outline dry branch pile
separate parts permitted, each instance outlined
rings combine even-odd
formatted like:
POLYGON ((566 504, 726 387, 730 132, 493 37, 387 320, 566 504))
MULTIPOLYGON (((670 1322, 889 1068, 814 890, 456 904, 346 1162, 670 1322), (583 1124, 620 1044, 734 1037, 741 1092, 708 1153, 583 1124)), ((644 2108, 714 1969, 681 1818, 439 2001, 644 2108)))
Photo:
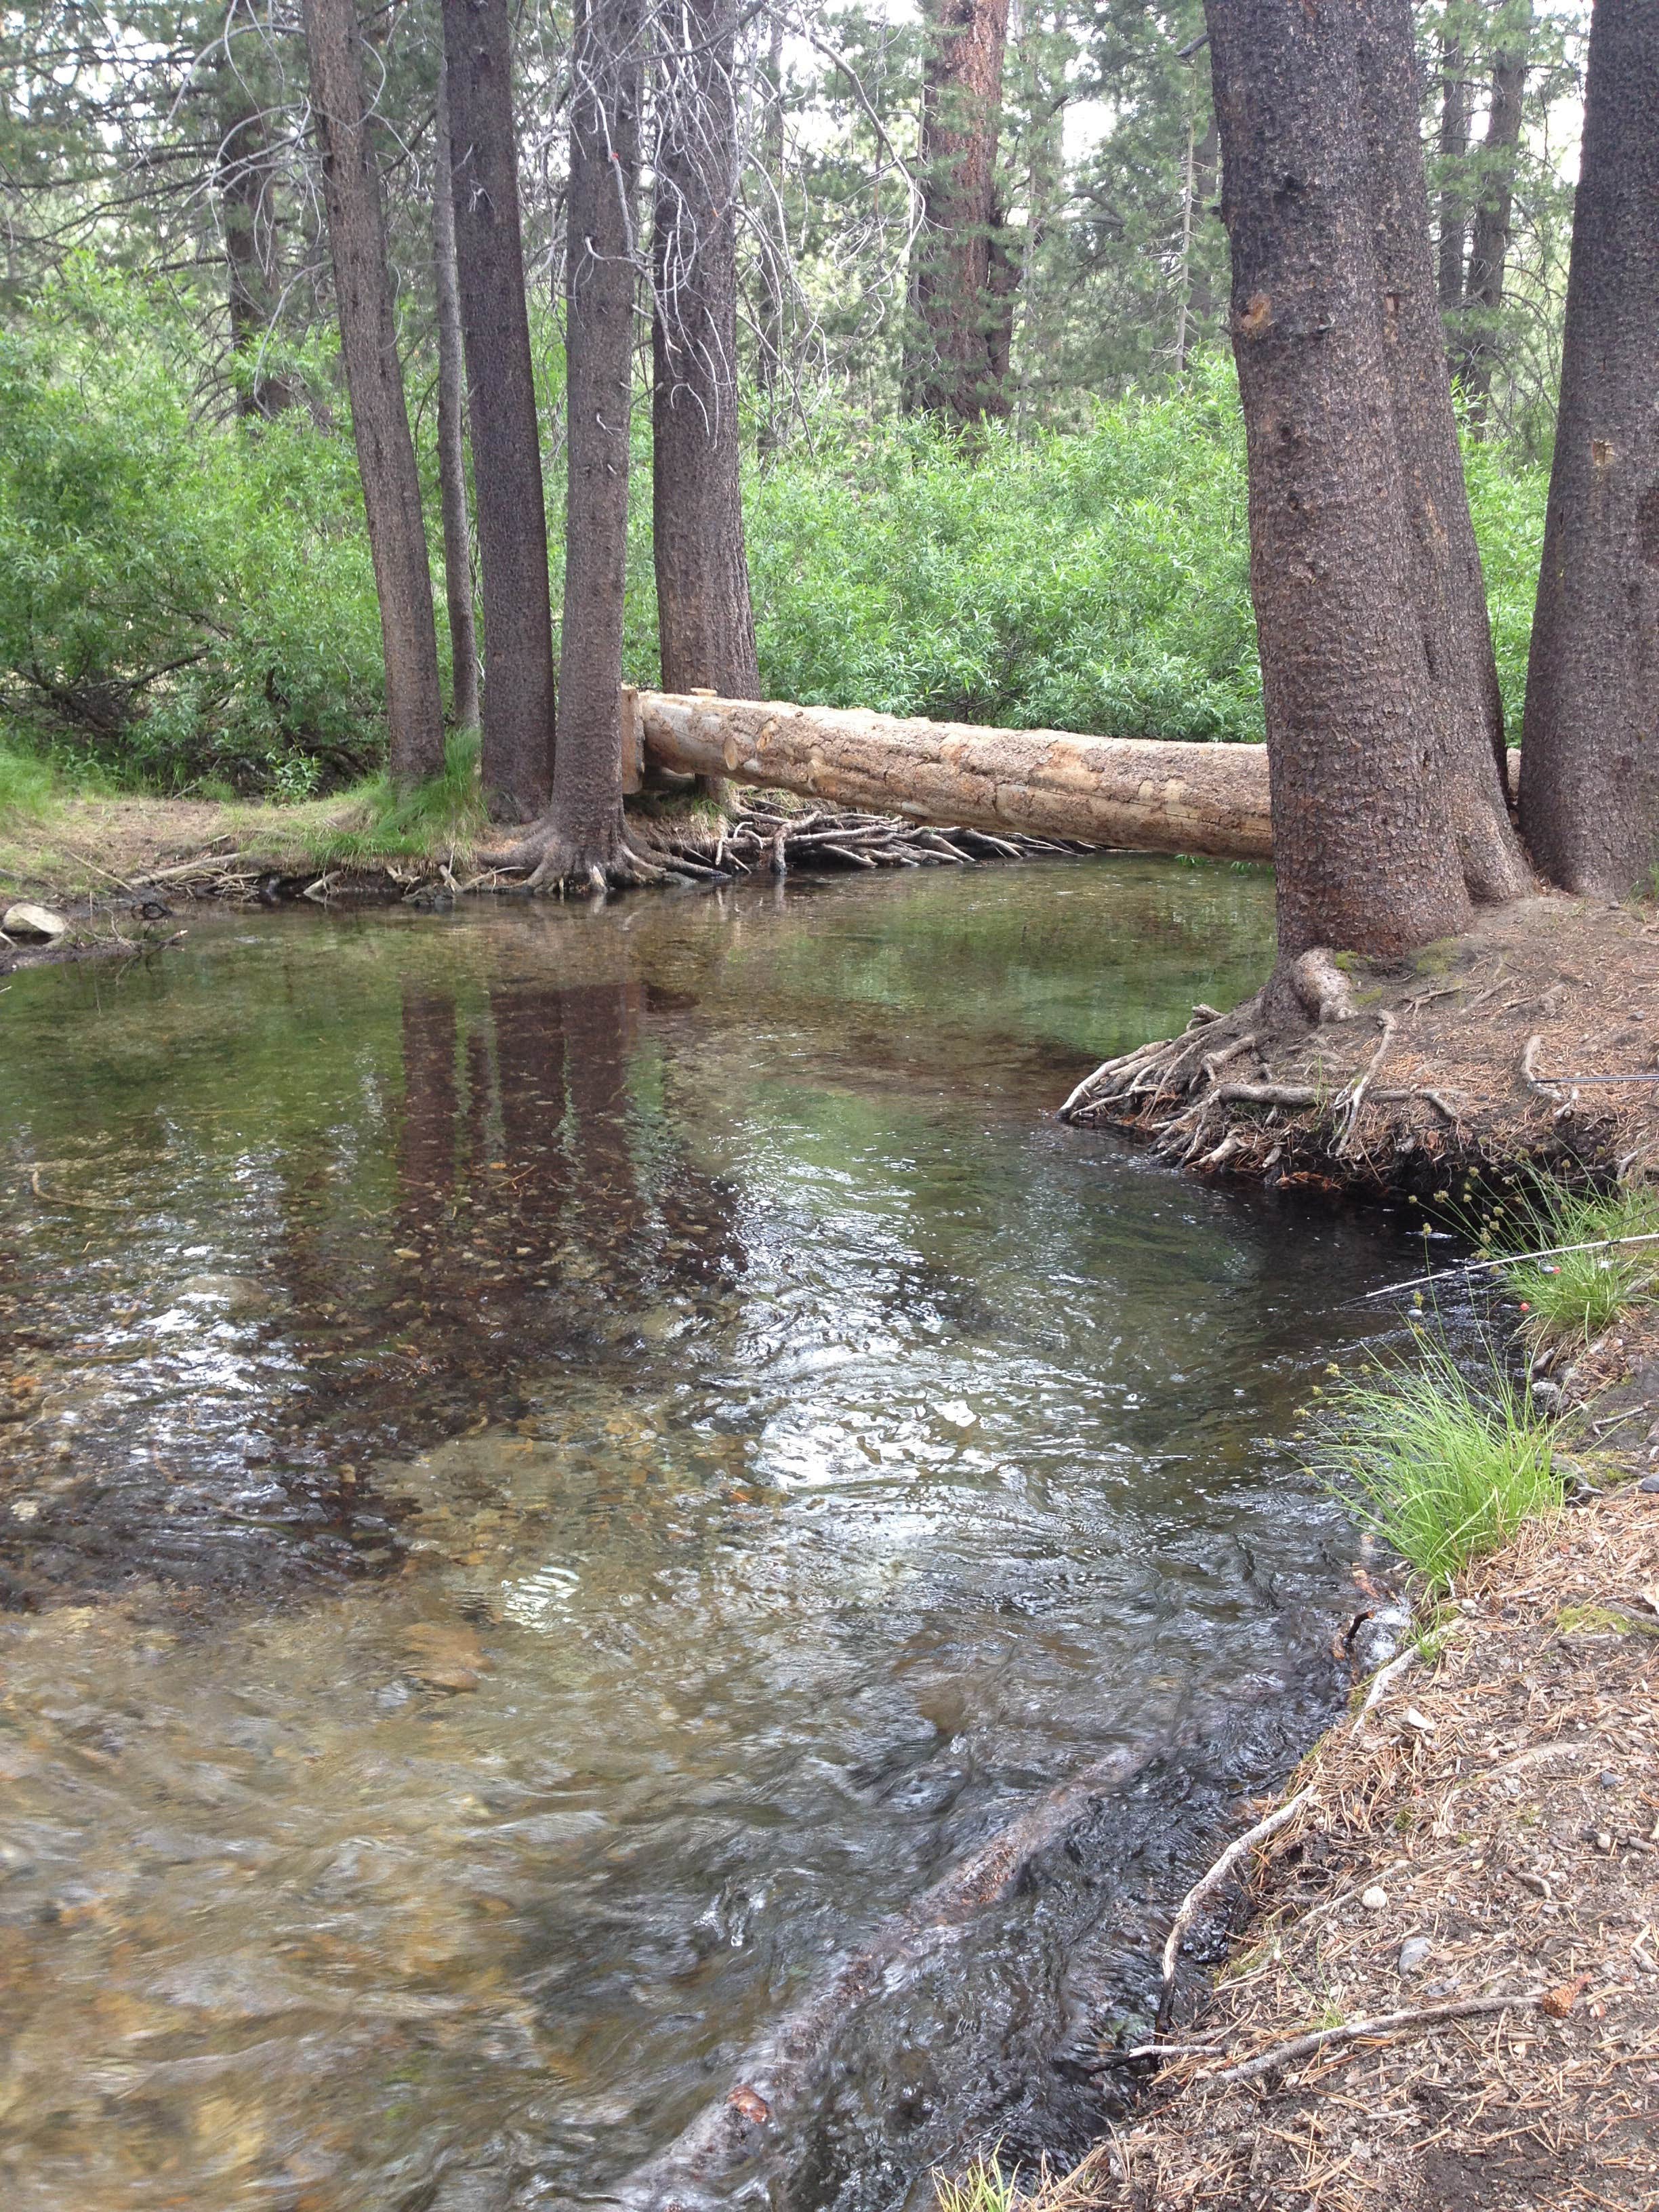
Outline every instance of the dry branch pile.
POLYGON ((928 826, 884 814, 812 808, 757 796, 747 799, 732 815, 713 823, 696 817, 646 818, 634 830, 635 839, 665 867, 689 866, 697 873, 784 875, 790 867, 858 869, 967 865, 981 859, 1015 860, 1042 854, 1079 854, 1091 849, 1081 843, 969 828, 928 826))

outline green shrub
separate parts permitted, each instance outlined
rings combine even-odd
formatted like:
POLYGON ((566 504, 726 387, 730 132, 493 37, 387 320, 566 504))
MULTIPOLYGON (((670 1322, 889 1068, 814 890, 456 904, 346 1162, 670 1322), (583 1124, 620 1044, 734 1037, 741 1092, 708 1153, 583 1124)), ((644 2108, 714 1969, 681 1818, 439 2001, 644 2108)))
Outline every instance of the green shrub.
MULTIPOLYGON (((763 683, 769 696, 944 718, 1165 738, 1260 739, 1263 712, 1249 586, 1243 433, 1231 363, 1210 358, 1187 392, 1102 404, 1087 429, 1023 438, 994 426, 974 453, 923 419, 862 427, 829 421, 749 485, 746 512, 763 683)), ((1490 443, 1468 447, 1471 503, 1482 544, 1504 697, 1517 733, 1547 483, 1490 443)))
MULTIPOLYGON (((216 369, 193 306, 79 263, 0 332, 0 701, 40 724, 54 755, 100 763, 125 782, 167 789, 269 792, 292 800, 348 786, 379 766, 384 743, 380 633, 349 419, 327 341, 296 367, 331 411, 295 409, 268 425, 203 416, 198 403, 216 369)), ((762 679, 772 696, 1008 725, 1206 740, 1260 738, 1263 715, 1249 588, 1243 440, 1231 364, 1202 362, 1188 391, 1101 404, 1082 431, 1025 435, 994 425, 973 452, 925 419, 862 423, 825 408, 798 445, 746 475, 745 507, 762 679)), ((1517 730, 1544 501, 1544 475, 1487 443, 1468 450, 1471 500, 1483 549, 1504 698, 1517 730)), ((635 412, 624 665, 630 681, 658 680, 647 410, 635 412)), ((563 362, 551 319, 537 310, 538 402, 550 423, 562 405, 563 362)), ((432 410, 414 408, 439 575, 432 410)), ((562 471, 548 475, 554 606, 561 598, 562 471)), ((410 396, 418 402, 422 368, 411 354, 410 396)))
POLYGON ((1542 1187, 1507 1206, 1498 1226, 1503 1242, 1525 1252, 1550 1253, 1552 1257, 1523 1258, 1500 1271, 1504 1287, 1525 1309, 1522 1334, 1531 1349, 1589 1341, 1627 1310, 1652 1298, 1659 1281, 1659 1194, 1648 1188, 1622 1185, 1603 1192, 1571 1192, 1558 1187, 1542 1187), (1650 1238, 1651 1243, 1626 1243, 1630 1238, 1650 1238))
POLYGON ((1444 1344, 1421 1339, 1413 1361, 1395 1368, 1375 1363, 1364 1376, 1338 1389, 1322 1424, 1315 1471, 1359 1518, 1413 1566, 1431 1589, 1445 1587, 1474 1559, 1502 1547, 1526 1519, 1560 1504, 1551 1428, 1536 1413, 1528 1387, 1510 1378, 1495 1352, 1478 1380, 1471 1379, 1444 1344))
POLYGON ((258 430, 196 419, 188 335, 135 289, 76 266, 21 325, 0 331, 0 675, 20 706, 49 720, 55 743, 117 769, 126 779, 176 789, 216 777, 241 790, 340 783, 376 762, 382 746, 380 626, 351 443, 297 410, 258 430))

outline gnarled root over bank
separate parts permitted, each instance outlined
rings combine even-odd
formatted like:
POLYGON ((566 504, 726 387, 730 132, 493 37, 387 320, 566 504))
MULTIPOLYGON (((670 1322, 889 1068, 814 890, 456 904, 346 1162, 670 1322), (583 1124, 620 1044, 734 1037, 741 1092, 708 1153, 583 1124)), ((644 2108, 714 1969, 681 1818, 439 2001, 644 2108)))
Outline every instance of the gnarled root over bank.
POLYGON ((526 838, 500 852, 478 856, 482 874, 465 888, 501 888, 508 876, 523 872, 525 889, 588 891, 653 883, 785 876, 793 866, 848 871, 968 865, 981 860, 1017 860, 1040 854, 1079 854, 1091 849, 1077 842, 968 828, 922 825, 888 815, 793 805, 757 794, 731 812, 629 811, 612 859, 604 863, 546 836, 526 838))
POLYGON ((1559 1160, 1628 1175, 1659 1160, 1659 922, 1644 910, 1552 897, 1525 900, 1482 916, 1467 936, 1432 945, 1408 963, 1379 963, 1314 951, 1280 968, 1261 993, 1229 1014, 1200 1005, 1184 1032, 1104 1062, 1074 1089, 1059 1112, 1067 1122, 1114 1126, 1147 1137, 1162 1157, 1203 1170, 1358 1187, 1434 1188, 1451 1168, 1509 1168, 1518 1160, 1559 1160))

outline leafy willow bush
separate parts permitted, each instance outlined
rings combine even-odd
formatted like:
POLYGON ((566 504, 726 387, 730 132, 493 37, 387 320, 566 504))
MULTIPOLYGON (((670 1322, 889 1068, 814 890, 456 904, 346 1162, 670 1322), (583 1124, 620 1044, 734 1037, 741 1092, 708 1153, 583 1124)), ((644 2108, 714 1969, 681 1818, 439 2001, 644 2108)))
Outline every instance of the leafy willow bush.
MULTIPOLYGON (((304 366, 313 392, 333 393, 331 421, 298 410, 257 428, 198 415, 195 396, 207 383, 198 329, 185 307, 82 264, 0 333, 0 706, 52 753, 153 788, 268 793, 291 800, 337 789, 376 769, 385 744, 379 622, 349 422, 326 348, 304 366)), ((1262 708, 1249 587, 1243 442, 1231 364, 1214 360, 1185 392, 1103 404, 1084 431, 1021 435, 994 427, 971 453, 923 420, 861 424, 827 413, 783 456, 749 470, 745 503, 763 684, 771 696, 1007 725, 1195 739, 1259 738, 1262 708)), ((1518 725, 1545 484, 1495 447, 1469 448, 1470 490, 1484 549, 1506 702, 1518 725)), ((624 667, 633 681, 657 679, 648 422, 636 417, 624 667)), ((540 404, 550 418, 562 402, 562 356, 544 318, 537 325, 540 404)), ((439 577, 431 410, 416 410, 439 577)), ((557 468, 549 473, 554 605, 561 594, 557 468)))
MULTIPOLYGON (((1131 397, 1099 409, 1087 430, 1023 439, 994 428, 975 456, 926 422, 909 420, 855 433, 830 426, 750 484, 748 532, 763 683, 769 696, 984 722, 1171 738, 1258 740, 1263 732, 1261 686, 1249 596, 1243 437, 1231 364, 1211 360, 1185 393, 1131 397)), ((1518 730, 1546 484, 1492 447, 1470 447, 1471 499, 1485 556, 1505 699, 1518 730)))
POLYGON ((211 778, 245 789, 338 782, 373 765, 382 749, 380 626, 350 440, 297 413, 258 430, 196 419, 186 342, 163 313, 136 290, 81 268, 54 289, 24 323, 0 331, 0 677, 14 707, 48 729, 55 750, 104 761, 130 779, 173 789, 211 778))

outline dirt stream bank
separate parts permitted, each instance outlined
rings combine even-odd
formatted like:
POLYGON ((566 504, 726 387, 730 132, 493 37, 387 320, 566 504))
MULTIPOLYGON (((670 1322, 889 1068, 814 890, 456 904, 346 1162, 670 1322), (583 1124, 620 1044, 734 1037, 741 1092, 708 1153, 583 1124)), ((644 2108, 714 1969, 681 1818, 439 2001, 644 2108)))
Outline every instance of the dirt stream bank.
POLYGON ((1350 2211, 1397 2205, 1435 2212, 1532 2212, 1659 2206, 1659 1492, 1640 1486, 1659 1463, 1659 1323, 1613 1329, 1569 1380, 1589 1390, 1569 1431, 1592 1494, 1479 1569, 1461 1591, 1437 1662, 1409 1657, 1316 1747, 1286 1788, 1297 1809, 1194 1919, 1163 2063, 1104 2051, 1103 2069, 1121 2085, 1145 2082, 1121 2125, 1073 2172, 1034 2194, 1043 2212, 1350 2211))
MULTIPOLYGON (((317 800, 289 806, 135 798, 74 800, 45 821, 0 825, 0 915, 19 902, 46 907, 67 927, 49 942, 34 934, 0 939, 0 974, 45 962, 136 953, 178 941, 191 906, 204 900, 246 907, 307 899, 319 904, 394 904, 446 908, 465 896, 529 896, 528 869, 485 865, 469 840, 429 833, 421 851, 403 851, 377 834, 362 803, 317 800)), ((943 866, 1088 853, 1089 846, 1012 831, 921 823, 897 817, 822 806, 790 793, 751 792, 723 816, 678 790, 647 793, 629 804, 629 841, 653 882, 691 885, 779 878, 798 868, 844 872, 943 866)))
POLYGON ((1552 895, 1522 901, 1484 915, 1466 936, 1431 945, 1405 963, 1309 955, 1304 995, 1323 1016, 1264 1012, 1257 1000, 1226 1013, 1200 1006, 1185 1035, 1107 1062, 1071 1095, 1064 1118, 1130 1132, 1190 1168, 1369 1194, 1432 1194, 1454 1173, 1551 1164, 1638 1174, 1659 1162, 1659 917, 1650 907, 1613 906, 1552 895))

